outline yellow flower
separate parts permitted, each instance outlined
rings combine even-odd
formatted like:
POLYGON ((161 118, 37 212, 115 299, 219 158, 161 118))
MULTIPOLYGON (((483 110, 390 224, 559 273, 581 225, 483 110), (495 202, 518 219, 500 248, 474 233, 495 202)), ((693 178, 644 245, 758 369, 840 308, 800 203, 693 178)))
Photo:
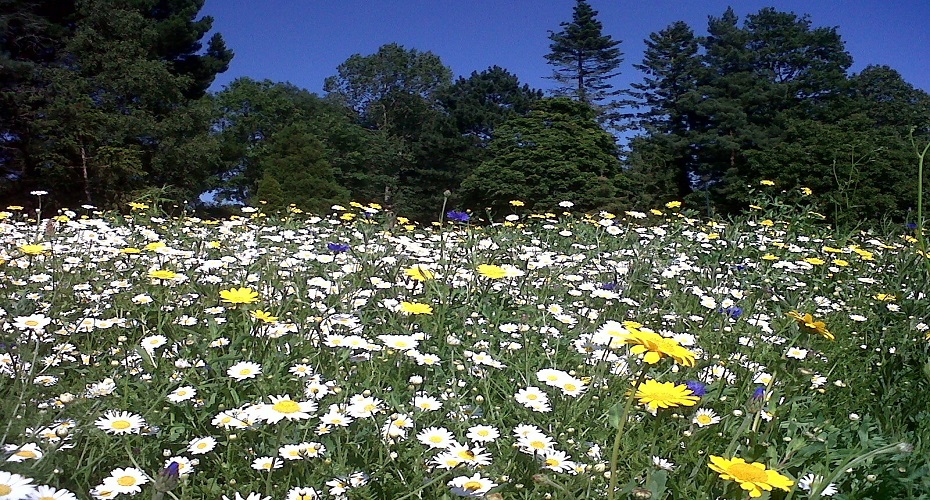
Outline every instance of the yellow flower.
POLYGON ((176 278, 176 273, 169 270, 163 270, 159 269, 148 272, 148 276, 153 279, 166 280, 170 280, 176 278))
POLYGON ((261 310, 254 310, 251 314, 254 319, 259 320, 266 323, 273 323, 277 321, 278 317, 273 316, 268 312, 261 310))
POLYGON ((428 269, 419 265, 415 265, 404 270, 405 275, 417 281, 424 281, 429 280, 434 278, 434 273, 428 269))
POLYGON ((127 204, 131 207, 132 210, 141 210, 148 209, 149 205, 143 203, 131 202, 127 204))
POLYGON ((810 333, 817 333, 829 340, 834 340, 835 336, 827 329, 825 323, 821 321, 815 321, 811 314, 802 314, 796 311, 792 311, 786 314, 791 318, 795 319, 801 329, 810 333))
POLYGON ((847 267, 849 264, 849 262, 845 260, 841 259, 836 259, 832 262, 837 266, 842 267, 847 267))
POLYGON ((644 382, 637 390, 635 396, 641 404, 646 404, 654 410, 658 408, 667 408, 681 406, 694 406, 700 398, 694 395, 693 391, 685 385, 677 385, 671 382, 660 382, 650 379, 644 382))
POLYGON ((634 354, 644 354, 643 361, 650 364, 655 364, 665 356, 671 357, 676 362, 685 366, 694 366, 695 360, 695 354, 681 345, 676 340, 664 337, 654 332, 642 331, 625 324, 630 333, 622 336, 622 341, 627 344, 634 344, 630 352, 634 354))
POLYGON ((729 460, 719 456, 709 456, 712 463, 708 464, 709 468, 720 474, 721 479, 737 482, 743 490, 749 491, 750 497, 756 498, 762 495, 761 490, 771 491, 775 487, 789 492, 794 483, 791 479, 773 470, 766 469, 765 465, 761 463, 746 463, 744 459, 736 457, 729 460))
POLYGON ((524 202, 517 200, 512 200, 508 203, 512 206, 517 207, 521 207, 525 205, 524 202))
POLYGON ((478 273, 483 276, 492 279, 499 279, 503 278, 507 276, 507 271, 503 268, 499 266, 487 264, 482 264, 477 267, 478 273))
POLYGON ((430 305, 416 302, 407 302, 405 301, 400 303, 400 310, 405 313, 415 315, 419 315, 423 314, 428 315, 432 315, 433 309, 430 305))
POLYGON ((36 256, 45 253, 47 250, 45 246, 41 244, 25 244, 18 247, 23 254, 36 256))
POLYGON ((141 250, 137 248, 133 247, 128 247, 123 249, 122 250, 121 248, 120 253, 125 254, 140 254, 141 250))
POLYGON ((158 241, 147 244, 144 248, 144 249, 150 251, 154 251, 161 248, 165 248, 167 246, 164 242, 158 241))
POLYGON ((774 186, 775 184, 773 181, 769 180, 762 180, 760 183, 761 185, 766 186, 774 186))
POLYGON ((760 225, 767 227, 771 227, 774 226, 774 222, 772 220, 768 219, 767 219, 760 222, 760 225))
POLYGON ((803 194, 803 195, 808 196, 812 194, 813 192, 810 188, 806 187, 799 188, 803 194))
POLYGON ((769 253, 770 254, 766 254, 761 258, 764 260, 781 260, 776 255, 769 253))
POLYGON ((809 258, 805 258, 804 261, 812 265, 822 265, 826 262, 825 261, 819 258, 813 257, 809 258))
POLYGON ((16 205, 12 205, 7 207, 8 210, 16 211, 20 211, 24 209, 24 207, 22 206, 16 205))
POLYGON ((666 207, 672 209, 681 207, 682 203, 679 201, 672 201, 665 204, 666 207))
POLYGON ((894 294, 879 293, 875 295, 872 297, 879 301, 886 302, 893 302, 897 299, 896 298, 894 294))
POLYGON ((222 302, 233 304, 248 304, 256 302, 258 299, 258 293, 250 288, 246 287, 242 287, 240 288, 234 288, 220 291, 220 297, 222 298, 222 302))

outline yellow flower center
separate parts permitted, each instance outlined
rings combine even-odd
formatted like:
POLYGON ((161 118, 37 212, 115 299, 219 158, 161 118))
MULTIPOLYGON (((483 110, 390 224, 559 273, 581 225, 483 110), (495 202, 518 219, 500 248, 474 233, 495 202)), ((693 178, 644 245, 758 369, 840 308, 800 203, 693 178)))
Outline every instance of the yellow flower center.
POLYGON ((469 450, 463 450, 458 453, 459 457, 466 460, 474 460, 475 456, 476 455, 469 450))
POLYGON ((440 436, 436 435, 429 437, 429 441, 433 443, 437 443, 437 444, 443 441, 443 438, 440 436))
POLYGON ((37 454, 31 451, 27 450, 21 450, 17 452, 16 451, 15 455, 20 457, 27 458, 36 458, 37 454))
POLYGON ((39 322, 35 320, 26 320, 25 323, 28 326, 32 327, 39 326, 39 322))
POLYGON ((0 484, 0 496, 4 496, 8 495, 12 492, 12 488, 8 485, 4 484, 0 484))
POLYGON ((114 429, 121 430, 129 428, 131 426, 131 422, 130 422, 126 420, 116 420, 111 423, 111 427, 114 429))
POLYGON ((578 388, 577 387, 575 384, 571 383, 567 383, 564 385, 564 389, 567 391, 574 391, 578 388))
POLYGON ((530 447, 537 449, 545 449, 546 447, 546 443, 542 441, 538 440, 534 440, 529 443, 530 447))
POLYGON ((696 417, 697 422, 701 424, 709 424, 712 420, 710 417, 704 414, 701 414, 696 417))
POLYGON ((467 490, 468 491, 477 491, 481 489, 482 488, 482 484, 481 483, 477 481, 471 480, 472 481, 468 481, 463 485, 463 489, 467 490))
POLYGON ((299 404, 291 400, 281 400, 273 405, 273 409, 278 412, 287 414, 294 413, 300 411, 300 407, 299 404))
POLYGON ((117 483, 122 486, 131 486, 135 485, 137 481, 135 477, 129 475, 125 475, 117 479, 117 483))
POLYGON ((545 465, 550 466, 557 466, 559 463, 559 461, 553 458, 547 458, 545 461, 545 465))
POLYGON ((768 476, 763 469, 744 463, 736 463, 727 468, 727 473, 735 478, 738 482, 743 482, 764 483, 768 480, 768 476))

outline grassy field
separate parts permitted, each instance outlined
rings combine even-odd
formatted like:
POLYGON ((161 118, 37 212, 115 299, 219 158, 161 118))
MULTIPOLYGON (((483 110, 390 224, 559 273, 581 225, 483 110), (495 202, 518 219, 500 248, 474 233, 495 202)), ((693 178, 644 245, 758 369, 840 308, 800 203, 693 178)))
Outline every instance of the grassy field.
POLYGON ((340 207, 326 217, 249 210, 230 221, 167 216, 139 203, 126 216, 79 209, 44 221, 14 206, 0 213, 0 445, 0 499, 152 497, 190 499, 435 499, 465 496, 507 499, 568 498, 707 499, 776 498, 930 498, 930 397, 928 276, 911 227, 837 231, 800 203, 778 201, 796 195, 771 188, 749 215, 735 220, 709 221, 674 203, 645 212, 579 214, 563 203, 564 213, 532 214, 513 202, 513 213, 491 225, 454 212, 441 224, 418 226, 390 216, 375 205, 340 207))

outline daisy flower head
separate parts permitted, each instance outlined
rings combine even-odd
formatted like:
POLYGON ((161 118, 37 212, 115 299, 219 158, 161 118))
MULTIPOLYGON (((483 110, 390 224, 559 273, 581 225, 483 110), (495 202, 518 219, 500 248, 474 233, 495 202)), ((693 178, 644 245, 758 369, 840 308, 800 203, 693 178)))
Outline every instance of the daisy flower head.
POLYGON ((834 340, 835 336, 828 330, 824 322, 815 320, 811 314, 807 313, 803 314, 797 311, 790 311, 787 315, 795 320, 799 326, 801 330, 810 333, 815 333, 819 334, 828 340, 834 340))
POLYGON ((77 500, 75 494, 65 489, 57 489, 50 486, 42 485, 37 487, 35 491, 29 499, 32 500, 77 500))
POLYGON ((251 492, 244 496, 239 493, 240 492, 235 492, 235 495, 231 497, 224 495, 222 496, 222 500, 271 500, 272 497, 268 496, 263 496, 258 493, 251 492))
POLYGON ((478 425, 470 427, 466 435, 467 438, 474 442, 481 443, 486 443, 495 441, 500 436, 500 432, 495 427, 487 425, 478 425))
POLYGON ((719 456, 710 455, 709 468, 720 474, 721 479, 737 482, 742 489, 749 492, 750 497, 755 498, 762 496, 762 490, 771 491, 774 487, 789 492, 794 483, 790 478, 786 477, 758 462, 748 463, 743 459, 738 457, 729 460, 719 456))
POLYGON ((231 366, 227 371, 228 376, 238 381, 254 378, 258 375, 262 373, 262 366, 258 363, 247 361, 242 361, 231 366))
POLYGON ((417 302, 410 302, 404 301, 400 303, 400 311, 407 314, 414 315, 431 315, 433 312, 433 308, 428 304, 421 303, 417 302))
POLYGON ((118 468, 113 470, 110 476, 104 479, 103 483, 104 489, 119 494, 128 494, 132 495, 142 491, 141 485, 148 483, 150 478, 140 469, 129 467, 131 468, 118 468))
POLYGON ((33 480, 29 478, 16 474, 0 471, 0 499, 7 500, 21 500, 29 498, 36 493, 36 488, 31 484, 33 480))
POLYGON ((106 412, 95 423, 96 426, 109 434, 121 435, 126 434, 138 433, 145 424, 144 419, 139 415, 133 413, 122 411, 111 411, 106 412))
POLYGON ((217 440, 211 436, 204 437, 192 439, 189 443, 187 449, 192 455, 198 455, 207 453, 216 448, 217 440))
POLYGON ((650 409, 655 410, 659 408, 668 408, 680 406, 694 406, 700 398, 694 395, 692 391, 685 385, 677 385, 671 382, 658 382, 652 379, 648 379, 640 385, 635 394, 640 403, 647 405, 650 409))
POLYGON ((238 304, 250 304, 255 302, 258 300, 259 296, 258 292, 248 287, 240 287, 220 291, 221 302, 237 305, 238 304))
POLYGON ((263 471, 271 471, 283 467, 283 461, 279 458, 267 456, 262 456, 254 459, 251 466, 254 470, 263 471))
POLYGON ((316 500, 322 498, 321 494, 315 489, 311 487, 294 487, 289 490, 286 497, 286 500, 316 500))
POLYGON ((692 422, 700 427, 705 427, 716 424, 720 422, 720 417, 711 409, 702 408, 696 411, 692 419, 692 422))
MULTIPOLYGON (((809 492, 813 489, 821 486, 825 479, 823 476, 813 474, 812 472, 802 477, 798 482, 798 487, 804 491, 809 492)), ((821 492, 821 496, 834 496, 838 491, 834 484, 830 482, 821 492)))
POLYGON ((296 401, 292 399, 286 394, 281 396, 271 396, 271 404, 267 404, 257 405, 253 410, 257 417, 269 423, 276 423, 282 420, 303 420, 311 418, 311 414, 317 410, 317 404, 313 401, 296 401))
POLYGON ((432 449, 445 449, 456 443, 454 434, 442 427, 429 427, 417 433, 417 440, 424 445, 432 449))
POLYGON ((630 352, 636 355, 643 355, 643 361, 649 364, 655 364, 664 357, 670 357, 678 364, 691 367, 695 364, 695 353, 683 347, 676 340, 664 337, 654 332, 635 330, 622 337, 623 343, 632 344, 630 352))
POLYGON ((498 485, 491 480, 483 477, 479 472, 470 477, 466 476, 459 476, 454 478, 447 483, 450 488, 451 493, 463 497, 483 497, 493 488, 498 485))
POLYGON ((500 266, 488 264, 483 264, 478 266, 477 267, 477 272, 482 276, 489 279, 500 279, 504 278, 508 276, 507 270, 500 266))
POLYGON ((423 266, 418 264, 408 268, 404 270, 404 274, 412 279, 416 281, 425 281, 433 279, 435 275, 431 270, 423 266))

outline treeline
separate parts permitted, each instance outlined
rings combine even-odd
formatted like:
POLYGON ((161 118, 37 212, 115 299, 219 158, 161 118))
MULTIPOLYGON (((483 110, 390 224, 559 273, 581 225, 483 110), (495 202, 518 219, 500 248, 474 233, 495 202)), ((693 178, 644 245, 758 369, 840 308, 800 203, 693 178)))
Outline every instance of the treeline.
POLYGON ((746 208, 757 181, 766 178, 785 188, 810 187, 812 200, 828 217, 855 220, 885 217, 905 219, 915 207, 917 172, 914 145, 930 141, 930 95, 910 85, 892 68, 876 65, 850 75, 852 60, 835 28, 812 27, 809 18, 767 8, 740 20, 731 9, 708 21, 706 37, 680 21, 650 35, 642 60, 634 64, 646 77, 629 89, 616 89, 610 81, 622 68, 620 42, 604 34, 596 13, 586 1, 577 1, 572 17, 551 34, 549 61, 558 88, 547 93, 521 83, 516 75, 496 66, 457 79, 435 54, 388 44, 374 54, 350 56, 325 82, 323 97, 287 83, 241 78, 214 94, 207 92, 216 75, 225 71, 233 55, 218 33, 203 44, 213 20, 199 16, 203 0, 123 0, 17 1, 0 2, 0 196, 25 205, 32 190, 48 190, 59 205, 91 204, 106 207, 145 197, 192 203, 203 197, 213 203, 264 203, 270 208, 298 207, 315 213, 352 200, 381 203, 410 218, 436 219, 445 200, 447 209, 497 210, 514 198, 535 210, 554 210, 562 200, 573 201, 577 210, 645 209, 677 199, 706 211, 729 213, 746 208), (616 135, 632 136, 626 148, 617 147, 616 135))

